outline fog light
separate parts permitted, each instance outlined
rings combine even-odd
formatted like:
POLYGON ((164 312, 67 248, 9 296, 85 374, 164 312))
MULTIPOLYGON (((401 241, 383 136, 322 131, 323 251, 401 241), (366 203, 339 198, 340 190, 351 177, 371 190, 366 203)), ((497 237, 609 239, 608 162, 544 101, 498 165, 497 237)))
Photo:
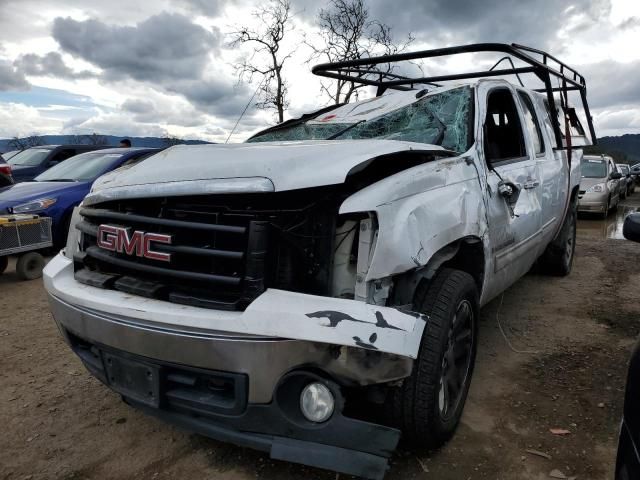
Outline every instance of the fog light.
POLYGON ((314 382, 306 386, 301 393, 300 405, 303 415, 309 420, 313 422, 320 423, 329 419, 333 413, 335 401, 332 393, 328 387, 320 383, 314 382))

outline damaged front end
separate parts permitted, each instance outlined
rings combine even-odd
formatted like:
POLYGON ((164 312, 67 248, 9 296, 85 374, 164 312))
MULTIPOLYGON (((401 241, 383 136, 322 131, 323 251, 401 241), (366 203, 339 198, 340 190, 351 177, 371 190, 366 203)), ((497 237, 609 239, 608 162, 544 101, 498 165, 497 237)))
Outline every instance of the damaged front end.
POLYGON ((68 342, 93 374, 119 393, 133 406, 208 436, 271 452, 270 456, 371 478, 382 478, 401 432, 382 424, 373 413, 383 400, 385 389, 410 375, 426 322, 422 316, 387 306, 383 290, 365 280, 377 238, 377 219, 374 213, 339 214, 339 208, 352 189, 348 184, 277 193, 112 200, 83 206, 71 221, 78 234, 72 235, 64 256, 57 256, 46 269, 45 280, 55 319, 68 342), (306 385, 321 383, 331 394, 334 404, 330 419, 312 422, 301 413, 301 395, 306 385), (154 244, 153 251, 171 256, 166 264, 137 254, 133 240, 138 231, 170 236, 171 244, 154 244), (112 240, 104 225, 115 225, 126 233, 123 249, 106 250, 99 246, 112 240), (122 384, 125 376, 140 380, 138 385, 122 384))

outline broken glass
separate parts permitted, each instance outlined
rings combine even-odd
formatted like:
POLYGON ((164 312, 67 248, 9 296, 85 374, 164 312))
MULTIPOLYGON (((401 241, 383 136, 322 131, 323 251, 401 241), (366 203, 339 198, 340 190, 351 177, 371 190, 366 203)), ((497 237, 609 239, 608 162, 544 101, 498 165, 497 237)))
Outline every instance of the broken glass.
POLYGON ((248 142, 319 140, 334 139, 338 140, 349 139, 379 139, 396 140, 440 145, 445 148, 457 152, 464 152, 469 148, 473 140, 470 130, 472 126, 471 88, 467 86, 428 94, 409 104, 364 122, 336 123, 323 123, 313 120, 286 128, 271 131, 253 138, 248 142))

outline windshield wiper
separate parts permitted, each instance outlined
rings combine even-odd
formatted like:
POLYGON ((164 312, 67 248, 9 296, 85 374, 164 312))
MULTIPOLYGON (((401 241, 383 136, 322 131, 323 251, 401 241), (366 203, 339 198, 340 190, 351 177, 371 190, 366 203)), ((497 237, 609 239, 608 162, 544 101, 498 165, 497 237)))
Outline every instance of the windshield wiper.
POLYGON ((332 140, 337 138, 359 125, 367 121, 363 119, 351 125, 350 125, 334 134, 325 139, 328 140, 332 140))
POLYGON ((43 180, 46 182, 76 182, 79 180, 73 179, 67 179, 61 178, 63 179, 55 179, 43 180))

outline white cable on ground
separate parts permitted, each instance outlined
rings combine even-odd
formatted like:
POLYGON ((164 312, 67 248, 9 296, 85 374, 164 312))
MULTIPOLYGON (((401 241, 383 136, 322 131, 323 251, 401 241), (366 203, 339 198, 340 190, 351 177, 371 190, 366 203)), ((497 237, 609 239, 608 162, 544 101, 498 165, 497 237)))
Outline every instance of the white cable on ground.
POLYGON ((514 353, 523 354, 539 354, 541 351, 531 350, 518 350, 512 345, 505 332, 500 321, 499 314, 503 303, 504 295, 504 291, 501 295, 500 303, 496 312, 496 318, 500 331, 508 346, 514 353))

